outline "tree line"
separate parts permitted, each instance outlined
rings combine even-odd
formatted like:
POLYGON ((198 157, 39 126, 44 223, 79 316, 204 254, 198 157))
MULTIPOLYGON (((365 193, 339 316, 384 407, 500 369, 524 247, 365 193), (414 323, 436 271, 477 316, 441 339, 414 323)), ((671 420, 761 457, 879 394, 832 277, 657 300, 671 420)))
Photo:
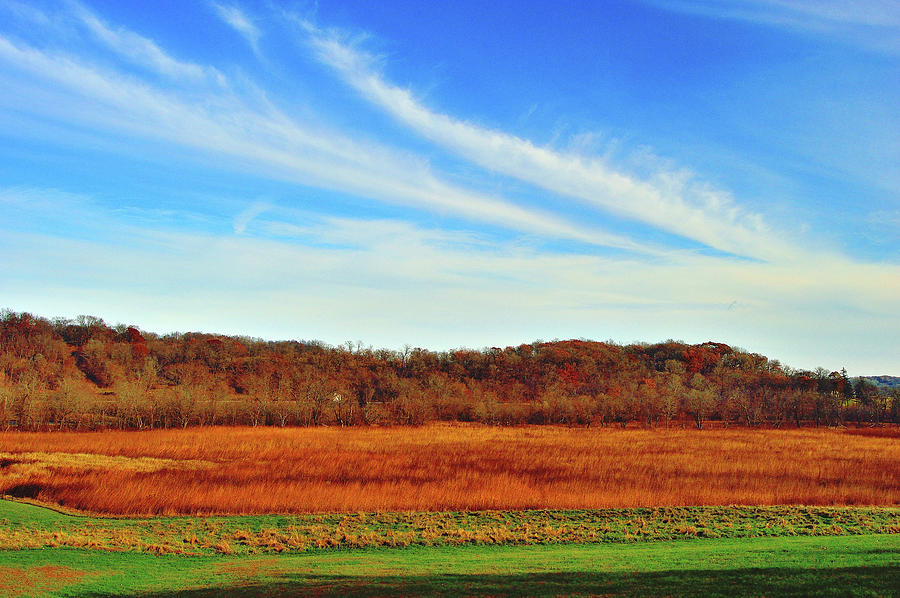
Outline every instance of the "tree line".
POLYGON ((357 342, 333 347, 317 341, 277 341, 199 333, 152 334, 127 325, 108 326, 102 319, 89 316, 49 319, 7 310, 0 312, 0 427, 8 429, 134 429, 221 425, 285 426, 415 425, 435 420, 477 422, 494 425, 553 424, 592 426, 703 427, 712 421, 749 427, 824 426, 900 423, 900 389, 884 389, 863 379, 850 380, 845 371, 795 370, 767 357, 713 341, 693 346, 679 341, 628 344, 574 340, 530 343, 507 348, 463 349, 439 352, 416 348, 374 350, 357 342))

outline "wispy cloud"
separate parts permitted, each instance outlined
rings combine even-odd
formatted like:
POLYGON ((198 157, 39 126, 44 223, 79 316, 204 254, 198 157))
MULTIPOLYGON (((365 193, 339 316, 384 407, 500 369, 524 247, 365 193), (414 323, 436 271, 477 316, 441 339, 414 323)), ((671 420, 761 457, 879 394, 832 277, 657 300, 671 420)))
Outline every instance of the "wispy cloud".
POLYGON ((6 305, 46 314, 91 313, 168 332, 174 328, 245 332, 275 338, 317 338, 334 343, 361 336, 380 347, 410 343, 449 349, 454 343, 479 346, 521 342, 557 336, 656 340, 661 333, 697 342, 713 339, 746 344, 796 366, 838 367, 852 358, 857 369, 870 364, 889 366, 893 356, 871 347, 865 333, 853 328, 861 321, 900 335, 894 312, 900 288, 900 268, 837 263, 825 275, 819 270, 691 256, 676 264, 572 254, 544 254, 516 243, 483 243, 469 233, 426 228, 395 219, 337 218, 298 218, 274 206, 260 225, 281 228, 282 237, 212 235, 150 228, 99 208, 86 199, 50 191, 12 189, 0 192, 0 255, 18 258, 0 260, 0 292, 6 305), (85 221, 80 237, 10 229, 14 197, 32 206, 31 223, 50 217, 85 221), (833 350, 817 353, 833 361, 811 364, 798 359, 807 338, 833 350), (455 323, 449 334, 443 322, 455 323))
MULTIPOLYGON (((0 62, 29 81, 20 91, 0 101, 25 113, 62 122, 91 126, 94 130, 122 133, 170 142, 214 154, 230 156, 268 175, 291 182, 352 193, 380 201, 417 208, 536 235, 647 253, 660 253, 656 249, 637 243, 627 237, 576 224, 545 211, 522 207, 505 199, 468 190, 440 179, 422 158, 372 142, 358 141, 315 123, 294 121, 258 94, 239 94, 222 78, 225 89, 212 88, 198 98, 196 89, 181 90, 176 86, 159 87, 149 80, 135 79, 132 75, 96 66, 77 56, 40 50, 0 36, 0 62), (28 94, 39 93, 40 102, 28 94)), ((185 65, 154 49, 155 65, 185 65)), ((131 39, 127 31, 118 30, 116 40, 131 39)))
POLYGON ((107 50, 111 50, 117 58, 167 78, 184 82, 224 84, 224 76, 215 68, 177 59, 166 52, 154 41, 127 29, 111 25, 83 4, 74 0, 64 0, 61 11, 49 14, 33 6, 22 4, 13 0, 0 3, 0 11, 5 11, 8 16, 27 24, 29 28, 43 30, 46 34, 43 40, 52 41, 54 37, 69 38, 82 38, 87 31, 90 37, 101 43, 107 50))
MULTIPOLYGON (((805 239, 791 240, 736 197, 654 160, 638 170, 598 155, 596 142, 585 135, 563 150, 435 110, 383 74, 388 66, 342 33, 305 24, 304 59, 312 53, 373 106, 404 124, 400 127, 342 128, 343 118, 296 104, 277 84, 258 89, 241 68, 181 59, 162 43, 106 21, 78 4, 67 4, 50 16, 20 5, 17 14, 34 28, 0 33, 0 133, 33 142, 38 125, 50 146, 118 150, 141 159, 164 147, 163 166, 187 156, 208 167, 212 162, 243 183, 263 178, 352 195, 337 211, 318 198, 291 204, 291 196, 334 197, 281 184, 269 203, 220 198, 215 186, 197 191, 205 197, 202 207, 181 196, 158 209, 153 196, 107 209, 118 190, 105 189, 104 203, 61 191, 22 187, 0 189, 0 294, 6 306, 51 315, 95 314, 160 330, 201 329, 283 338, 318 338, 331 342, 360 337, 379 346, 501 345, 557 336, 655 340, 667 337, 734 342, 802 366, 863 366, 889 370, 897 358, 871 337, 897 338, 900 270, 896 263, 860 263, 830 252, 814 253, 805 239), (588 224, 610 214, 644 224, 635 230, 667 231, 752 260, 667 248, 686 244, 663 234, 664 249, 588 224), (526 189, 531 204, 509 192, 485 192, 485 170, 505 189, 526 189), (377 209, 378 217, 358 208, 379 203, 408 209, 377 209), (547 202, 536 208, 534 190, 547 202), (603 252, 596 246, 610 246, 625 251, 603 252), (461 157, 448 160, 444 148, 461 157)), ((217 5, 233 18, 253 46, 261 39, 258 23, 233 6, 217 5)), ((889 235, 897 214, 889 205, 879 217, 889 235)), ((277 74, 274 68, 263 75, 268 86, 277 74)))
POLYGON ((166 77, 199 81, 211 79, 220 84, 224 84, 224 77, 217 69, 175 59, 165 52, 152 40, 123 28, 113 28, 84 6, 74 2, 70 4, 74 16, 98 39, 115 52, 139 65, 150 69, 166 77))
POLYGON ((260 30, 244 12, 237 7, 232 5, 226 5, 215 2, 211 2, 211 6, 219 17, 241 35, 248 42, 255 52, 259 52, 258 42, 262 34, 260 30))
POLYGON ((358 48, 344 32, 319 28, 307 21, 298 19, 319 59, 332 68, 364 97, 418 133, 483 167, 527 182, 541 188, 734 254, 767 260, 792 258, 798 254, 798 248, 787 243, 768 227, 761 216, 740 207, 729 194, 696 180, 689 172, 659 169, 650 178, 640 179, 614 167, 601 157, 558 151, 501 131, 489 129, 429 109, 409 91, 388 82, 379 72, 376 57, 358 48))
POLYGON ((253 203, 234 218, 233 227, 235 234, 240 235, 244 234, 248 225, 258 216, 262 214, 271 208, 269 204, 265 202, 258 201, 253 203))
POLYGON ((787 29, 799 32, 826 36, 871 50, 893 54, 900 54, 900 4, 894 0, 867 0, 863 2, 856 0, 735 0, 711 2, 699 0, 644 0, 660 8, 715 18, 739 20, 787 29))
POLYGON ((4 11, 9 15, 16 19, 46 27, 52 27, 52 21, 45 13, 26 3, 15 0, 6 0, 0 4, 0 10, 4 11))

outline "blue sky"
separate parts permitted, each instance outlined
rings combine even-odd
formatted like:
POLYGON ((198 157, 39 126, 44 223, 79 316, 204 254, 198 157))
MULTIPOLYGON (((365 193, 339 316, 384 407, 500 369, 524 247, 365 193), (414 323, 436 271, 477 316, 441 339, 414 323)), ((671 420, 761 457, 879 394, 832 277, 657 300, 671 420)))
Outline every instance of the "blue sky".
POLYGON ((547 2, 101 2, 0 0, 0 306, 51 316, 90 314, 160 332, 201 330, 279 339, 360 340, 376 347, 478 348, 554 339, 722 341, 768 355, 796 368, 847 368, 852 375, 900 372, 900 3, 796 0, 547 2))

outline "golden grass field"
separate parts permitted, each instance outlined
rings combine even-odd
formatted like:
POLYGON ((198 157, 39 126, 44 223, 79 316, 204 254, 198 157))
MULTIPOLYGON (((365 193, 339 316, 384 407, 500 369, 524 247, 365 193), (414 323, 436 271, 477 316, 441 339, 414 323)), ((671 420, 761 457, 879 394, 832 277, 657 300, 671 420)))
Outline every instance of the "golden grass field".
POLYGON ((564 428, 547 426, 510 428, 436 424, 421 427, 375 428, 191 428, 183 430, 24 433, 0 432, 0 491, 92 512, 110 514, 215 514, 571 508, 744 504, 863 505, 900 505, 900 438, 891 431, 814 429, 768 430, 723 429, 693 430, 564 428))

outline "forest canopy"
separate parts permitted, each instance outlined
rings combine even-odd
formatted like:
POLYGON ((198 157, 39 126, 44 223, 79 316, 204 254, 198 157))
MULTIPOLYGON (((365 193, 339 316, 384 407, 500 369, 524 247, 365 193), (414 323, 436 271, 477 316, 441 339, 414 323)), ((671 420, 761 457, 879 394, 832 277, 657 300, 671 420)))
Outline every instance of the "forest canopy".
POLYGON ((275 341, 201 333, 153 334, 128 325, 109 326, 98 317, 46 318, 5 310, 0 313, 0 425, 7 429, 142 429, 205 425, 300 426, 329 425, 415 425, 435 420, 477 422, 494 425, 527 424, 679 426, 703 427, 712 421, 749 427, 822 426, 900 423, 900 388, 847 377, 846 371, 796 370, 766 357, 714 341, 693 345, 678 341, 628 344, 575 340, 530 343, 512 347, 440 351, 410 348, 399 351, 367 348, 358 343, 332 346, 316 341, 275 341))

